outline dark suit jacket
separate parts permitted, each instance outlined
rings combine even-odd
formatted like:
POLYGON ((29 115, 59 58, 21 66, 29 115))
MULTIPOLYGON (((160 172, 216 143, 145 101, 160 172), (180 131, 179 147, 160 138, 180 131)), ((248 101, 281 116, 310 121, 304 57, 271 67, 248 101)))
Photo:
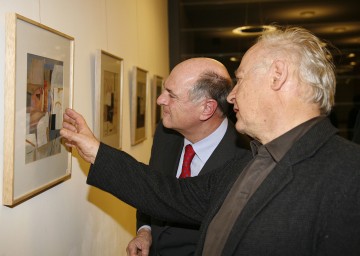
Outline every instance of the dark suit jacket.
MULTIPOLYGON (((199 237, 199 225, 186 225, 182 224, 165 222, 151 217, 137 210, 137 228, 143 225, 151 225, 153 240, 150 255, 186 256, 194 254, 199 237)), ((165 128, 160 122, 155 132, 149 166, 153 169, 165 175, 169 175, 176 176, 184 141, 184 137, 174 130, 165 128)), ((223 138, 198 175, 202 175, 210 171, 220 167, 226 162, 233 158, 237 154, 242 151, 250 148, 248 138, 238 133, 235 128, 233 123, 229 119, 228 128, 223 138)))
POLYGON ((354 129, 352 141, 356 143, 360 144, 360 110, 357 115, 354 127, 354 129))
MULTIPOLYGON (((306 134, 297 141, 269 175, 250 199, 235 223, 225 245, 222 255, 259 255, 294 256, 299 255, 360 256, 360 146, 336 135, 337 131, 326 118, 312 127, 306 134)), ((201 223, 201 234, 196 254, 201 255, 208 225, 219 209, 226 195, 250 157, 244 154, 228 163, 220 170, 196 177, 182 180, 149 172, 147 166, 138 162, 127 154, 101 144, 95 163, 91 166, 87 182, 116 196, 120 199, 151 215, 172 221, 188 223, 201 223)))

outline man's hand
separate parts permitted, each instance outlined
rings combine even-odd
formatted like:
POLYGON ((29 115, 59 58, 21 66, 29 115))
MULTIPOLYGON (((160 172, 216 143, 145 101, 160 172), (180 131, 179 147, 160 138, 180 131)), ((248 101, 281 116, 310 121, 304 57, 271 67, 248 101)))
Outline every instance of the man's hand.
POLYGON ((63 118, 63 127, 60 131, 61 136, 67 140, 65 144, 70 147, 75 147, 78 151, 81 157, 86 161, 93 164, 95 160, 99 147, 100 143, 95 137, 86 123, 85 119, 80 114, 75 111, 71 109, 66 109, 63 118))
POLYGON ((150 247, 152 243, 152 239, 151 232, 149 229, 143 228, 138 231, 138 232, 136 237, 130 241, 126 250, 128 256, 148 256, 149 254, 150 247))

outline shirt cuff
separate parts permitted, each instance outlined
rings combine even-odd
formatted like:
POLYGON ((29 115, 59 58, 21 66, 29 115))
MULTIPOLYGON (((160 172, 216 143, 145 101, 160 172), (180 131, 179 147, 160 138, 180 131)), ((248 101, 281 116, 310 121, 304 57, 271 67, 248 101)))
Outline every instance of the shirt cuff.
POLYGON ((147 230, 151 231, 151 226, 147 225, 144 225, 142 226, 138 229, 137 234, 140 230, 144 229, 148 229, 147 230))

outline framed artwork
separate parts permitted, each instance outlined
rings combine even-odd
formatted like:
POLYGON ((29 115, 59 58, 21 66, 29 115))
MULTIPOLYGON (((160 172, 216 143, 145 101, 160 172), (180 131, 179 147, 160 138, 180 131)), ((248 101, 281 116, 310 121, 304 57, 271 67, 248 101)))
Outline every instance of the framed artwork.
POLYGON ((5 110, 4 163, 3 205, 14 206, 52 187, 57 184, 70 178, 71 174, 71 154, 61 142, 60 132, 64 109, 72 106, 73 79, 74 38, 17 14, 6 15, 6 44, 5 93, 4 106, 5 110))
POLYGON ((147 91, 147 76, 148 72, 138 67, 134 67, 132 75, 131 91, 131 128, 130 126, 131 132, 131 145, 135 145, 145 140, 146 138, 146 113, 147 91))
POLYGON ((103 142, 115 148, 121 148, 122 106, 123 71, 123 59, 103 50, 98 50, 96 55, 95 72, 95 112, 94 122, 95 120, 94 131, 95 135, 103 142))
POLYGON ((162 117, 162 111, 161 106, 157 105, 156 101, 157 99, 160 95, 162 91, 163 82, 163 78, 161 76, 155 75, 153 76, 152 85, 152 91, 151 96, 152 94, 152 101, 151 99, 152 105, 152 116, 151 114, 152 122, 152 134, 154 135, 157 124, 158 124, 162 117))

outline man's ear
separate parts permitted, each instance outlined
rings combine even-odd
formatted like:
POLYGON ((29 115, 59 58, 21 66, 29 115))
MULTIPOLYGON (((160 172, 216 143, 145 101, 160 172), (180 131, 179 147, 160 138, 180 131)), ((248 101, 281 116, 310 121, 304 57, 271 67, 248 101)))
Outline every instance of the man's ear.
POLYGON ((204 121, 207 120, 212 117, 215 112, 216 112, 218 104, 216 100, 212 99, 205 99, 205 100, 202 105, 203 107, 202 112, 200 116, 200 119, 204 121))
POLYGON ((271 80, 272 78, 271 88, 274 90, 280 90, 287 79, 288 75, 288 67, 286 62, 282 60, 276 60, 272 63, 271 68, 271 80))

